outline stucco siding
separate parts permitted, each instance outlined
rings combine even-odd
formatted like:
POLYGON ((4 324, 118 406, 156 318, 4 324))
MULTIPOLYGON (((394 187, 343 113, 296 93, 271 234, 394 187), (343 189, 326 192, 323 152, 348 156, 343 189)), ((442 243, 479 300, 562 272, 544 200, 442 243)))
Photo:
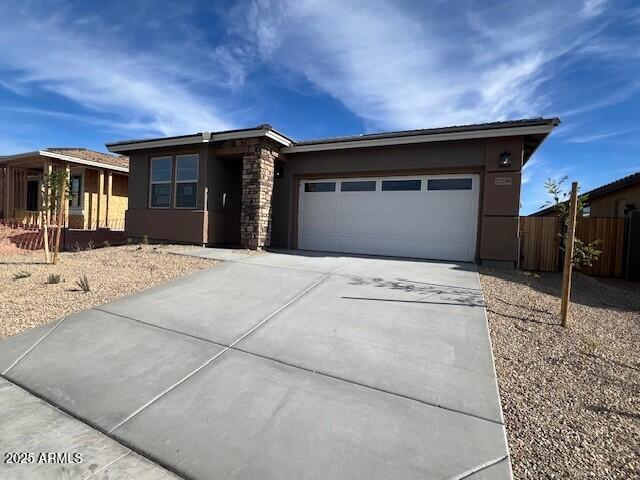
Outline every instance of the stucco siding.
POLYGON ((590 201, 591 207, 590 215, 593 217, 620 217, 624 216, 624 209, 627 204, 634 204, 636 209, 640 209, 640 183, 596 198, 590 201))

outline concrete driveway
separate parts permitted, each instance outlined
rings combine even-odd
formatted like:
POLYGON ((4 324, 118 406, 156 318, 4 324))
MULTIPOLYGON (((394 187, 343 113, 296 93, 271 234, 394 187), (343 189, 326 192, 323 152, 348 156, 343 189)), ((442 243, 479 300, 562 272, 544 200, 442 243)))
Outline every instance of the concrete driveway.
MULTIPOLYGON (((6 380, 29 391, 169 470, 187 478, 282 479, 509 479, 511 472, 484 307, 478 276, 474 265, 288 252, 248 255, 220 249, 201 249, 191 254, 226 260, 220 265, 0 342, 0 371, 6 380)), ((3 447, 20 451, 20 438, 5 439, 3 447)), ((0 394, 0 407, 10 402, 0 394)))

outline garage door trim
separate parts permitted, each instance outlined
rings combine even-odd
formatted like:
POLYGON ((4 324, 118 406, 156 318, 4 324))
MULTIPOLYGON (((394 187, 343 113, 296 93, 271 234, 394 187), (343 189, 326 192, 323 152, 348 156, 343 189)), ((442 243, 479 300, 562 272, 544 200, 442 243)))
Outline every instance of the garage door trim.
MULTIPOLYGON (((315 195, 315 192, 305 192, 305 185, 318 183, 335 182, 335 188, 329 194, 334 195, 359 195, 359 192, 341 191, 341 185, 346 182, 368 182, 375 181, 376 186, 374 195, 382 196, 388 194, 400 193, 410 199, 413 193, 424 199, 425 195, 438 195, 439 190, 448 195, 455 191, 466 192, 472 194, 471 215, 467 215, 471 222, 471 230, 465 237, 468 248, 464 255, 465 261, 474 261, 477 257, 480 234, 481 201, 483 186, 483 173, 475 169, 458 169, 452 172, 435 171, 387 172, 377 172, 367 175, 346 173, 295 175, 294 204, 294 228, 292 232, 295 248, 301 248, 303 241, 302 237, 304 220, 304 201, 305 195, 315 195), (471 178, 473 183, 470 188, 449 189, 441 190, 433 188, 428 188, 429 180, 459 179, 460 178, 471 178), (396 181, 421 179, 421 187, 419 191, 406 190, 389 192, 382 190, 382 182, 388 180, 396 181)), ((371 242, 375 243, 388 241, 384 234, 377 238, 372 236, 371 242)), ((413 239, 414 247, 421 248, 419 237, 413 239)), ((344 237, 339 235, 334 240, 338 242, 350 236, 346 233, 344 237)), ((442 240, 434 240, 433 246, 443 245, 442 240)), ((418 257, 425 258, 431 258, 422 252, 418 257)), ((333 251, 334 245, 326 251, 333 251)), ((379 255, 390 255, 387 253, 379 253, 379 255)), ((407 256, 418 256, 409 253, 407 256)), ((309 243, 305 246, 309 249, 309 243)))

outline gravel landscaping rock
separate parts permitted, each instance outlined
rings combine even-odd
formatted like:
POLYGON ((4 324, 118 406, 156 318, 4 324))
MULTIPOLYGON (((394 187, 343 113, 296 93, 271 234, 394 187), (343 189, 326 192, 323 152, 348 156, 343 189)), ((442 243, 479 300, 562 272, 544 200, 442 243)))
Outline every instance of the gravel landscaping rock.
POLYGON ((640 477, 640 290, 622 282, 601 281, 579 274, 574 275, 570 328, 561 328, 559 316, 561 275, 557 274, 497 270, 480 267, 480 277, 486 301, 499 384, 515 479, 628 479, 640 477))
POLYGON ((217 261, 174 254, 172 252, 194 248, 182 246, 166 246, 137 245, 133 246, 109 247, 78 252, 63 252, 57 265, 47 265, 43 263, 43 252, 27 254, 22 250, 20 255, 0 255, 0 338, 10 336, 32 327, 53 321, 63 316, 102 304, 123 296, 167 281, 190 272, 205 269, 214 265, 217 261), (91 290, 86 293, 79 288, 76 282, 86 275, 91 290), (49 275, 60 275, 61 282, 57 284, 47 284, 49 275))

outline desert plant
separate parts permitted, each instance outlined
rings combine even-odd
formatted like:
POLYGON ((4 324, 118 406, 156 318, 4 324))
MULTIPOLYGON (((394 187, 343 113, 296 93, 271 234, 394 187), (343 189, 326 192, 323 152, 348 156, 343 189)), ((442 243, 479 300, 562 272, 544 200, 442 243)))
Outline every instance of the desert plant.
POLYGON ((49 274, 47 278, 47 284, 59 284, 61 281, 61 276, 58 274, 49 274))
POLYGON ((76 283, 77 286, 85 293, 87 293, 91 291, 90 285, 88 279, 86 275, 83 275, 76 283))
POLYGON ((106 239, 103 243, 103 246, 106 247, 110 247, 110 242, 107 240, 106 239))
POLYGON ((31 276, 32 275, 30 272, 26 271, 22 271, 15 273, 13 276, 13 280, 15 281, 21 279, 27 278, 31 276))
POLYGON ((585 350, 589 353, 593 353, 597 351, 600 345, 600 343, 597 339, 593 338, 589 337, 591 338, 582 339, 582 342, 585 350))
POLYGON ((86 249, 89 250, 93 250, 94 246, 94 242, 91 240, 89 240, 87 244, 87 245, 86 249))
POLYGON ((143 235, 141 243, 144 245, 149 245, 149 238, 147 234, 143 235))
POLYGON ((127 245, 130 246, 132 245, 133 241, 134 240, 130 237, 128 237, 126 241, 127 241, 127 245))
MULTIPOLYGON (((567 232, 569 221, 569 203, 570 191, 564 189, 563 185, 568 179, 567 175, 558 180, 548 178, 545 182, 544 186, 551 198, 542 207, 553 207, 559 216, 563 227, 563 233, 559 234, 561 238, 561 244, 560 248, 564 252, 566 248, 567 238, 567 232)), ((574 252, 572 262, 574 267, 592 266, 602 253, 597 247, 602 241, 598 239, 588 243, 585 243, 579 239, 575 238, 574 245, 574 252)), ((581 216, 583 209, 588 198, 587 195, 577 195, 577 208, 578 216, 581 216)))

